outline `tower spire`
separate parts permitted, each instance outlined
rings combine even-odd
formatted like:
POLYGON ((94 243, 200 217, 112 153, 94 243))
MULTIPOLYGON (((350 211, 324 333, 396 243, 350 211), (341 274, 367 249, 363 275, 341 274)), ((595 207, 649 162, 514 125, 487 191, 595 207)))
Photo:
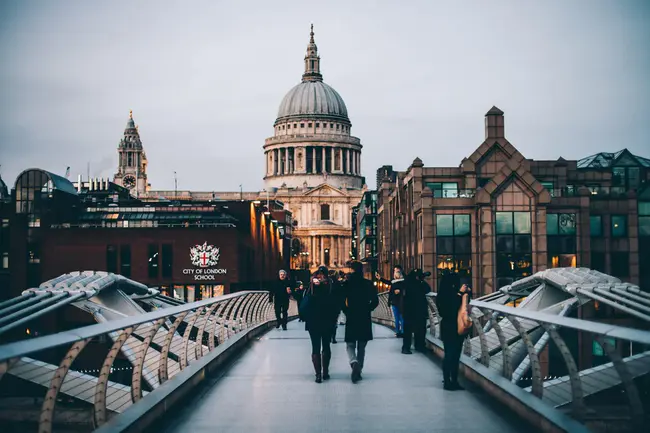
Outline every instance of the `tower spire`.
POLYGON ((322 81, 322 76, 320 72, 320 58, 318 55, 318 51, 317 46, 314 40, 313 24, 311 24, 310 39, 307 49, 306 55, 304 59, 305 63, 305 71, 302 77, 302 82, 309 81, 322 81))

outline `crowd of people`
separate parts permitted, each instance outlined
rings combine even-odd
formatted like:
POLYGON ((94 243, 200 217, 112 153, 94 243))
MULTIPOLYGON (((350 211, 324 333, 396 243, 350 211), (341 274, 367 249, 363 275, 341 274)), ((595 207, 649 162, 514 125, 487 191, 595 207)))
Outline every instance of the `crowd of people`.
MULTIPOLYGON (((336 343, 336 332, 341 314, 345 316, 345 344, 351 371, 351 379, 354 384, 363 379, 362 374, 365 358, 366 346, 373 338, 371 313, 379 304, 376 287, 371 280, 364 278, 361 262, 353 261, 350 265, 351 273, 331 272, 324 266, 320 266, 307 283, 292 281, 286 271, 280 271, 277 280, 270 290, 269 299, 274 305, 278 328, 287 329, 289 300, 293 296, 299 307, 299 322, 304 322, 311 341, 311 358, 315 373, 315 380, 318 384, 330 378, 329 369, 332 354, 330 344, 336 343)), ((403 339, 401 353, 407 355, 412 354, 412 345, 416 351, 424 351, 428 309, 426 296, 432 289, 424 279, 431 274, 415 268, 406 274, 400 265, 393 267, 393 280, 387 280, 376 274, 377 279, 389 286, 388 302, 392 310, 395 321, 395 336, 403 339)), ((445 351, 443 363, 444 390, 463 390, 458 381, 458 366, 465 334, 458 319, 463 303, 472 295, 469 287, 461 284, 457 275, 452 272, 442 275, 436 299, 437 309, 441 319, 441 334, 445 351)))

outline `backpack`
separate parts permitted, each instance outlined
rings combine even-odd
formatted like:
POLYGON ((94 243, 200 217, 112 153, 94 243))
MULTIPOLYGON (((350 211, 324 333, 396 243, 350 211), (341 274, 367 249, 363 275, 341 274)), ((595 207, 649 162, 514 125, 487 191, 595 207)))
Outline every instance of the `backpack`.
POLYGON ((468 305, 467 298, 468 300, 468 295, 466 292, 462 297, 461 305, 458 312, 457 321, 458 335, 462 336, 467 334, 471 330, 473 323, 472 319, 469 314, 468 305))

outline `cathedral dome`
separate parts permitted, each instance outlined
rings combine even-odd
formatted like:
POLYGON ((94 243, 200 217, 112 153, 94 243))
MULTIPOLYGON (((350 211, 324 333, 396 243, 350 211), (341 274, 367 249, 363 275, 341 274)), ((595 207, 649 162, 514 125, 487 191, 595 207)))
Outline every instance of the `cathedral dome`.
POLYGON ((320 69, 320 59, 314 39, 313 24, 309 42, 304 60, 304 72, 301 83, 292 88, 283 99, 279 108, 276 123, 296 118, 320 118, 342 122, 350 123, 346 106, 341 96, 330 86, 324 83, 320 69))
POLYGON ((330 86, 321 81, 304 81, 291 89, 282 100, 278 113, 277 120, 279 121, 296 117, 313 116, 330 118, 349 122, 347 110, 346 106, 341 96, 330 86))

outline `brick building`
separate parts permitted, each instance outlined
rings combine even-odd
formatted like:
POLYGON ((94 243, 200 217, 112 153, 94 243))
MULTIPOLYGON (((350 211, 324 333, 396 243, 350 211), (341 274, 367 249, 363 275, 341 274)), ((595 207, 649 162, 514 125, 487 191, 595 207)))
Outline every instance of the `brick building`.
POLYGON ((457 167, 426 167, 418 157, 405 172, 386 173, 386 166, 382 167, 382 181, 378 186, 378 233, 379 265, 382 276, 390 276, 393 264, 400 264, 408 268, 421 267, 427 270, 437 270, 431 277, 434 284, 444 270, 456 272, 480 294, 490 293, 500 287, 543 269, 568 266, 589 267, 610 274, 650 290, 650 266, 640 266, 650 262, 650 160, 634 155, 626 149, 615 153, 599 153, 577 161, 564 160, 540 161, 527 159, 504 136, 504 112, 494 106, 486 115, 485 141, 457 167))
POLYGON ((25 288, 38 286, 41 282, 71 271, 90 270, 114 272, 160 289, 163 293, 189 302, 239 290, 265 288, 281 268, 288 268, 290 255, 291 215, 275 202, 263 203, 259 201, 213 201, 180 203, 171 201, 143 202, 132 197, 127 189, 103 180, 73 183, 64 178, 42 170, 32 169, 19 174, 10 200, 3 203, 3 225, 0 250, 7 255, 9 287, 3 287, 2 299, 19 295, 25 288))

